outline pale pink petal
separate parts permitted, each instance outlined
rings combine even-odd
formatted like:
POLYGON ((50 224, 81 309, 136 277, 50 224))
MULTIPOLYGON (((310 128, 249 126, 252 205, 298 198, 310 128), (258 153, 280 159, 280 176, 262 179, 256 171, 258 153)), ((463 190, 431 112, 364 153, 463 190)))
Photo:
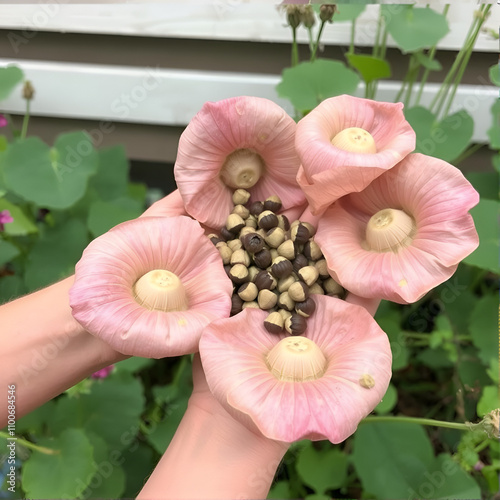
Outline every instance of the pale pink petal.
POLYGON ((170 217, 183 215, 187 215, 182 198, 178 189, 160 200, 159 200, 152 205, 143 213, 141 217, 151 217, 149 216, 158 217, 156 216, 170 217))
POLYGON ((247 425, 251 422, 266 436, 272 439, 288 442, 304 439, 328 439, 335 443, 343 441, 356 430, 359 421, 371 412, 385 394, 391 375, 391 352, 387 337, 368 313, 362 308, 331 297, 314 296, 317 306, 315 314, 308 320, 306 336, 318 345, 327 359, 328 365, 325 374, 316 380, 304 382, 287 382, 277 380, 268 369, 265 360, 267 354, 277 342, 287 335, 270 335, 262 325, 267 313, 256 309, 247 309, 232 318, 213 322, 205 329, 200 342, 200 353, 208 384, 213 394, 233 416, 247 425), (359 381, 363 374, 372 375, 376 385, 370 389, 361 386, 359 381))
POLYGON ((297 124, 296 141, 296 148, 302 164, 297 180, 304 191, 309 202, 313 214, 319 214, 328 206, 346 194, 361 191, 373 180, 400 161, 415 148, 415 133, 404 117, 401 103, 391 104, 344 95, 325 100, 307 115, 297 124), (373 154, 352 153, 333 146, 330 141, 341 131, 353 127, 359 127, 369 132, 374 139, 378 151, 373 154))
POLYGON ((455 271, 459 262, 477 248, 479 242, 472 218, 467 212, 479 201, 478 194, 458 169, 441 160, 419 154, 412 154, 391 170, 374 181, 361 193, 353 193, 341 199, 328 209, 320 220, 315 240, 320 246, 326 259, 332 276, 350 291, 363 297, 380 298, 402 303, 414 302, 434 287, 448 279, 455 271), (385 208, 401 209, 414 218, 417 228, 416 234, 410 246, 400 249, 397 253, 389 252, 379 253, 364 249, 362 244, 365 239, 366 226, 371 216, 385 208))
POLYGON ((202 329, 212 320, 229 316, 231 301, 232 285, 223 268, 219 253, 205 235, 203 230, 197 222, 187 217, 144 217, 117 226, 91 243, 84 252, 82 258, 76 267, 75 283, 70 292, 70 301, 74 317, 91 333, 103 339, 119 352, 137 356, 158 358, 196 352, 202 329), (166 312, 143 308, 133 299, 132 288, 136 281, 147 272, 157 269, 165 269, 177 275, 186 290, 189 306, 188 311, 166 312))
POLYGON ((282 108, 267 99, 252 97, 237 97, 213 103, 206 103, 198 114, 192 120, 180 138, 177 158, 174 171, 177 184, 188 213, 199 221, 211 227, 222 227, 233 206, 231 198, 234 190, 224 184, 220 177, 220 171, 227 157, 236 150, 248 149, 259 154, 265 163, 265 172, 256 185, 249 189, 252 196, 250 201, 261 201, 274 194, 280 196, 284 209, 303 204, 305 200, 304 196, 295 181, 299 163, 294 147, 295 122, 282 108))

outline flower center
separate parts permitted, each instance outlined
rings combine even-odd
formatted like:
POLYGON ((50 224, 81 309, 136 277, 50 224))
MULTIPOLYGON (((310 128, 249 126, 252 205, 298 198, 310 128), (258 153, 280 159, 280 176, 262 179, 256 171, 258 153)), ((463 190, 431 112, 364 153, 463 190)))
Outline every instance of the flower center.
POLYGON ((257 183, 264 171, 264 163, 260 155, 248 149, 239 149, 230 154, 222 167, 220 174, 221 180, 229 187, 236 189, 248 189, 252 187, 257 183))
POLYGON ((273 347, 266 357, 266 364, 273 375, 279 380, 284 381, 301 382, 318 379, 325 373, 327 366, 327 361, 324 355, 318 346, 311 340, 305 337, 288 337, 283 339, 273 347))
POLYGON ((349 152, 358 153, 373 154, 377 152, 376 144, 371 134, 362 128, 354 127, 350 127, 339 132, 331 141, 332 145, 338 148, 349 152))
POLYGON ((150 310, 157 310, 166 312, 173 311, 183 311, 188 309, 188 301, 185 289, 180 280, 175 274, 166 270, 159 269, 151 271, 142 276, 135 284, 133 288, 134 299, 142 306, 150 310))
POLYGON ((416 233, 416 226, 413 218, 401 210, 395 209, 385 209, 378 212, 370 218, 366 230, 366 245, 368 250, 379 252, 386 252, 391 251, 395 253, 401 249, 410 245, 416 233))

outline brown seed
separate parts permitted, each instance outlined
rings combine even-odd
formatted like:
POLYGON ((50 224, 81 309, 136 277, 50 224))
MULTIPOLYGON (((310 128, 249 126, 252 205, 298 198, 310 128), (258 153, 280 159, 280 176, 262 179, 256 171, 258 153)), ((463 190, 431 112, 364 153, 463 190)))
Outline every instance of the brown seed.
POLYGON ((255 284, 259 290, 267 289, 271 290, 276 288, 277 282, 275 278, 268 272, 262 269, 255 278, 255 284))
POLYGON ((261 289, 258 294, 258 302, 260 309, 267 310, 272 308, 276 305, 278 298, 277 294, 267 289, 261 289))
POLYGON ((264 205, 264 210, 269 210, 273 212, 277 212, 282 208, 282 204, 281 200, 278 196, 274 195, 272 195, 265 200, 264 205))
POLYGON ((285 215, 278 215, 278 226, 286 232, 289 231, 290 227, 290 223, 288 219, 285 215))
POLYGON ((286 240, 277 248, 278 254, 292 261, 294 260, 296 255, 295 252, 295 246, 292 240, 286 240))
POLYGON ((270 252, 267 248, 263 248, 262 250, 258 252, 253 255, 253 259, 256 266, 260 267, 261 269, 265 269, 269 266, 270 266, 272 261, 272 257, 270 252))
POLYGON ((281 293, 287 291, 290 286, 298 279, 296 275, 293 273, 288 276, 280 279, 278 281, 277 287, 279 292, 281 293))
POLYGON ((325 259, 321 259, 317 261, 316 260, 315 265, 316 269, 318 270, 319 276, 322 279, 327 279, 329 278, 329 274, 326 260, 325 259))
POLYGON ((221 228, 220 233, 221 239, 225 241, 231 240, 234 238, 234 234, 231 232, 230 232, 225 226, 221 228))
POLYGON ((243 219, 238 215, 233 213, 229 215, 226 221, 226 229, 232 233, 237 235, 242 228, 245 227, 245 223, 243 219))
POLYGON ((302 222, 302 223, 308 230, 311 238, 316 232, 316 228, 311 224, 307 222, 302 222))
POLYGON ((297 281, 289 287, 287 294, 288 293, 291 299, 297 302, 302 302, 306 300, 309 296, 309 290, 307 285, 303 282, 297 281))
POLYGON ((323 255, 319 246, 313 240, 309 240, 309 241, 305 243, 303 252, 306 257, 310 260, 316 261, 322 258, 324 256, 323 255))
POLYGON ((245 248, 249 253, 254 254, 258 253, 263 249, 264 245, 264 239, 258 234, 255 231, 246 235, 242 239, 242 243, 245 248))
POLYGON ((234 294, 233 293, 231 300, 232 302, 230 315, 235 315, 242 311, 243 301, 238 295, 234 294))
POLYGON ((278 226, 278 219, 276 215, 272 212, 268 210, 264 210, 258 217, 258 226, 263 229, 267 231, 272 228, 278 226))
POLYGON ((231 278, 231 276, 230 271, 232 266, 228 264, 229 265, 224 265, 224 269, 228 277, 231 278))
POLYGON ((248 234, 255 234, 256 232, 255 228, 250 227, 248 226, 244 226, 246 227, 242 228, 239 234, 239 239, 242 240, 244 239, 242 238, 248 234))
POLYGON ((310 296, 306 301, 300 302, 296 302, 295 306, 295 310, 298 314, 307 318, 308 317, 313 314, 316 308, 316 305, 314 301, 310 296))
POLYGON ((249 209, 250 214, 255 216, 259 216, 264 210, 264 206, 262 202, 258 201, 252 203, 249 209))
POLYGON ((327 279, 322 283, 323 288, 327 294, 343 295, 344 291, 343 287, 339 284, 332 278, 331 277, 327 279))
POLYGON ((240 298, 244 301, 251 301, 255 300, 259 292, 255 284, 251 282, 247 282, 240 286, 237 293, 240 298))
POLYGON ((278 248, 285 240, 285 231, 278 227, 274 227, 268 231, 266 235, 265 240, 268 245, 273 248, 278 248))
POLYGON ((244 220, 246 220, 247 219, 249 215, 249 211, 247 208, 240 204, 237 204, 232 211, 232 213, 238 215, 244 220))
POLYGON ((233 193, 232 198, 232 200, 234 205, 245 205, 248 201, 250 197, 250 193, 247 191, 243 189, 238 189, 233 193))
POLYGON ((317 269, 313 266, 304 266, 297 273, 302 280, 309 286, 311 286, 318 279, 319 275, 319 273, 317 269))
POLYGON ((304 255, 299 253, 293 261, 292 263, 294 271, 297 272, 303 267, 308 265, 308 260, 304 255))
POLYGON ((309 232, 306 226, 299 222, 300 223, 291 228, 291 240, 298 244, 304 244, 309 240, 310 236, 309 232))
POLYGON ((249 272, 249 281, 250 281, 254 282, 257 275, 261 270, 257 267, 255 266, 251 266, 248 268, 249 272))
POLYGON ((218 236, 214 234, 210 234, 208 237, 213 244, 216 245, 223 240, 218 236))
POLYGON ((251 259, 250 261, 250 256, 247 251, 242 248, 233 252, 231 256, 230 263, 232 265, 238 264, 242 264, 247 267, 251 266, 250 265, 251 259))
POLYGON ((279 308, 284 309, 288 311, 294 311, 295 305, 295 301, 293 301, 289 295, 288 291, 284 291, 286 292, 281 293, 279 297, 278 298, 278 303, 277 303, 279 308))
POLYGON ((284 278, 288 276, 292 273, 293 269, 292 263, 284 257, 279 256, 272 261, 271 271, 275 277, 279 279, 284 278))
POLYGON ((237 284, 242 284, 248 281, 248 268, 242 264, 237 264, 233 266, 232 266, 229 273, 232 281, 237 284))
POLYGON ((282 316, 279 312, 273 312, 267 316, 264 322, 264 326, 266 330, 270 333, 277 334, 283 331, 284 324, 284 320, 282 316))
POLYGON ((307 325, 306 319, 298 314, 292 314, 285 322, 285 327, 286 331, 292 335, 300 335, 304 333, 306 329, 307 325))

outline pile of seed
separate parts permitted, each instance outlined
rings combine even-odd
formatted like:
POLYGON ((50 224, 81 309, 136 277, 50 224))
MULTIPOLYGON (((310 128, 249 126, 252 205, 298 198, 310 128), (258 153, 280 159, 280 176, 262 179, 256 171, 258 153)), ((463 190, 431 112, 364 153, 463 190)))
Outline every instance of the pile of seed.
POLYGON ((278 214, 283 206, 278 196, 271 196, 263 202, 257 201, 247 206, 250 196, 246 190, 238 189, 233 194, 234 207, 219 235, 211 234, 209 237, 218 250, 222 258, 226 272, 234 284, 231 315, 235 315, 245 308, 250 307, 270 311, 264 323, 266 330, 272 333, 281 333, 285 329, 290 335, 302 335, 306 329, 306 319, 315 312, 315 303, 310 296, 314 294, 324 294, 344 299, 345 290, 329 276, 326 262, 319 247, 313 240, 315 229, 311 224, 297 220, 290 223, 286 216, 278 214))

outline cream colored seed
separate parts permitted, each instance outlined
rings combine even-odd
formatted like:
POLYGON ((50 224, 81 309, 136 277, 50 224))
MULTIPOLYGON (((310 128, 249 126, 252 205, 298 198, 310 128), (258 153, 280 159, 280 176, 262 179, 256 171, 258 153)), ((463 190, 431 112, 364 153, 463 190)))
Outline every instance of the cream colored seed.
POLYGON ((329 294, 336 294, 340 295, 343 294, 344 290, 342 286, 336 282, 333 278, 329 278, 323 282, 323 287, 326 293, 329 294))
POLYGON ((285 291, 280 294, 278 301, 278 307, 284 308, 285 310, 289 311, 293 311, 295 307, 295 302, 290 296, 288 292, 289 291, 285 291))
POLYGON ((307 222, 302 222, 302 223, 309 231, 310 236, 313 237, 316 232, 316 228, 311 224, 307 222))
POLYGON ((235 239, 227 242, 228 247, 232 249, 230 250, 233 250, 233 252, 242 248, 242 243, 239 239, 235 239))
POLYGON ((244 226, 246 227, 242 228, 239 234, 239 238, 241 239, 247 234, 256 232, 254 228, 249 226, 244 226))
POLYGON ((257 219, 255 216, 251 215, 248 215, 250 216, 246 219, 245 223, 247 227, 250 227, 254 229, 257 229, 258 225, 257 224, 257 219))
POLYGON ((226 221, 226 228, 230 231, 231 231, 236 227, 240 226, 244 227, 245 223, 242 217, 234 213, 229 215, 226 221))
POLYGON ((243 205, 239 204, 240 205, 236 205, 232 211, 233 214, 237 214, 238 215, 244 220, 246 220, 248 218, 249 214, 249 210, 245 207, 243 205))
POLYGON ((231 249, 226 245, 218 247, 218 250, 220 254, 223 261, 223 264, 226 265, 230 264, 232 255, 233 253, 231 249))
POLYGON ((258 297, 258 303, 260 308, 266 310, 273 308, 276 305, 278 298, 277 294, 267 289, 264 289, 259 292, 258 297))
POLYGON ((324 279, 329 277, 329 274, 326 260, 325 259, 321 259, 317 261, 314 264, 319 273, 319 276, 324 279))
POLYGON ((362 374, 359 380, 359 384, 363 387, 369 389, 373 388, 375 385, 375 381, 373 377, 369 374, 362 374))
POLYGON ((320 248, 317 243, 316 243, 312 240, 310 240, 309 245, 310 249, 309 247, 310 256, 313 261, 316 261, 320 259, 323 255, 320 248))
POLYGON ((247 191, 243 189, 238 189, 233 193, 232 200, 235 206, 239 204, 244 205, 249 201, 250 197, 250 193, 247 191))
POLYGON ((292 313, 284 309, 279 309, 277 312, 282 316, 283 320, 284 321, 285 321, 290 317, 292 316, 292 313))
POLYGON ((295 248, 294 244, 292 240, 285 240, 277 249, 278 254, 292 261, 295 257, 295 248))
POLYGON ((270 249, 270 250, 272 261, 273 261, 280 256, 279 255, 277 249, 273 248, 270 249))
POLYGON ((243 300, 246 301, 253 301, 256 299, 259 292, 255 284, 251 282, 244 285, 242 285, 242 286, 238 292, 239 297, 243 300))
POLYGON ((259 304, 255 301, 250 301, 248 302, 244 302, 241 309, 252 308, 260 309, 259 304))
POLYGON ((257 275, 261 270, 255 266, 252 266, 248 268, 249 276, 249 280, 252 282, 254 282, 257 275))
POLYGON ((275 228, 274 228, 269 231, 264 239, 269 246, 273 248, 278 248, 285 240, 285 232, 282 228, 277 227, 275 228))
POLYGON ((319 294, 324 295, 325 292, 324 291, 322 287, 319 283, 316 282, 310 287, 309 292, 310 295, 315 294, 319 294))
POLYGON ((292 284, 298 279, 296 275, 293 272, 292 274, 286 277, 279 280, 278 281, 277 287, 279 292, 281 293, 286 292, 291 285, 292 284))
POLYGON ((231 260, 230 261, 231 265, 240 264, 242 264, 247 267, 249 266, 251 261, 248 252, 241 248, 233 252, 231 256, 231 260))
POLYGON ((319 276, 319 273, 317 269, 313 266, 306 266, 300 269, 299 268, 298 274, 303 281, 309 286, 310 286, 314 283, 315 283, 319 276))

